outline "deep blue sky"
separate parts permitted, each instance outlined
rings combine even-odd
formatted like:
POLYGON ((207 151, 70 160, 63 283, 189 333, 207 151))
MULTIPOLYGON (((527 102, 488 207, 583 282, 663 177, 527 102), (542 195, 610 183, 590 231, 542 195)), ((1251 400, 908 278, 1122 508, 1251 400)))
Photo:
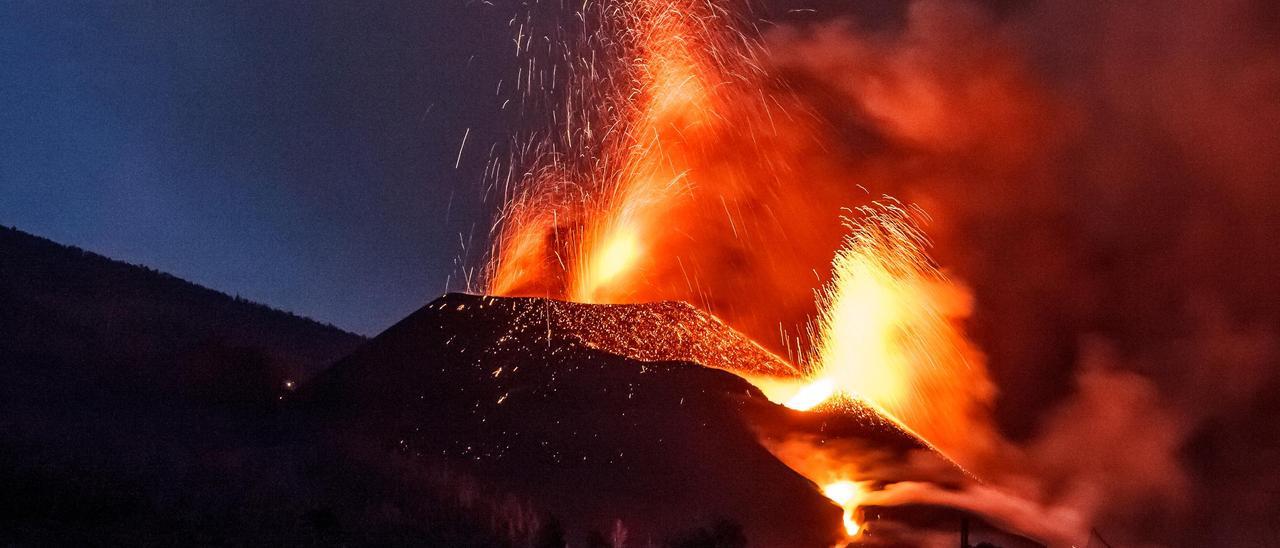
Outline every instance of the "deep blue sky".
POLYGON ((459 235, 474 231, 482 244, 488 207, 481 204, 481 175, 490 145, 506 138, 495 85, 514 71, 508 8, 460 0, 427 0, 412 3, 318 2, 7 2, 0 5, 0 223, 165 272, 365 334, 376 333, 441 292, 459 254, 459 235), (472 130, 460 167, 454 169, 460 143, 468 127, 472 130))

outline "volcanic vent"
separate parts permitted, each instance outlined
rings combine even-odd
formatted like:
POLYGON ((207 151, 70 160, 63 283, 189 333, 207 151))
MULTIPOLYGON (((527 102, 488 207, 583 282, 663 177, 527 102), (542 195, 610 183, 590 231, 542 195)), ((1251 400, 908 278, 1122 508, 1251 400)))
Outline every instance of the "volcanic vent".
MULTIPOLYGON (((412 466, 443 467, 474 482, 476 497, 506 500, 509 507, 529 508, 518 516, 495 515, 495 527, 523 534, 536 527, 526 522, 555 518, 564 524, 571 542, 593 531, 625 530, 629 545, 661 544, 718 521, 738 523, 753 546, 830 546, 845 539, 840 509, 815 485, 774 454, 791 439, 824 437, 876 448, 879 459, 904 460, 909 455, 932 454, 922 442, 872 410, 799 413, 771 403, 756 387, 724 369, 753 374, 794 374, 790 366, 714 318, 685 304, 589 305, 534 298, 505 298, 449 294, 415 312, 327 371, 309 387, 306 397, 320 408, 334 410, 335 427, 368 448, 391 447, 412 466)), ((959 474, 946 459, 934 454, 938 467, 959 474)), ((871 470, 867 479, 891 481, 886 472, 871 470)))

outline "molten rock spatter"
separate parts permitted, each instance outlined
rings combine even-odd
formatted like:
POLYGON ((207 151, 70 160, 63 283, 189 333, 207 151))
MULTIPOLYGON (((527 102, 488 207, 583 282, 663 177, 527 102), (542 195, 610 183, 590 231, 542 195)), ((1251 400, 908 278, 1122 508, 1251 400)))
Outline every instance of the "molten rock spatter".
POLYGON ((793 376, 799 373, 794 367, 727 325, 715 316, 701 312, 687 303, 670 301, 637 305, 593 305, 546 300, 546 317, 556 330, 577 338, 588 346, 633 359, 645 361, 689 361, 708 367, 741 373, 793 376))

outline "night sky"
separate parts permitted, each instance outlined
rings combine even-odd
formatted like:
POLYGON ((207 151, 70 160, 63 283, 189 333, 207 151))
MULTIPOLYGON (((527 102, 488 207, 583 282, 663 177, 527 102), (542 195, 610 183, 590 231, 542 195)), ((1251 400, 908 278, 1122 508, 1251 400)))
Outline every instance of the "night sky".
POLYGON ((366 334, 378 332, 443 291, 460 253, 460 237, 474 233, 477 251, 482 248, 491 205, 484 205, 482 173, 492 145, 508 139, 497 83, 515 72, 508 25, 512 10, 478 2, 428 1, 411 3, 256 3, 196 2, 4 3, 0 16, 0 223, 119 259, 165 271, 194 282, 366 334), (468 142, 458 164, 459 147, 469 128, 468 142))

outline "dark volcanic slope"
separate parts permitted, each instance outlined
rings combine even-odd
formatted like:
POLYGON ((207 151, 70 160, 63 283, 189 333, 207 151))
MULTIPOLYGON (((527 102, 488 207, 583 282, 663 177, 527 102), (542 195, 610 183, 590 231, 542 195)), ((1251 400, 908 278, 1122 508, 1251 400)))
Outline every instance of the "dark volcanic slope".
POLYGON ((254 348, 294 375, 307 376, 352 351, 365 339, 333 327, 214 291, 157 271, 117 261, 8 228, 0 227, 0 327, 7 336, 0 343, 0 351, 56 355, 46 357, 67 361, 90 355, 97 360, 120 357, 126 367, 134 369, 153 365, 172 370, 172 363, 200 347, 254 348))
MULTIPOLYGON (((311 450, 286 439, 275 408, 284 381, 320 369, 357 347, 364 339, 328 326, 225 295, 169 276, 0 227, 0 545, 142 545, 275 543, 282 540, 325 542, 336 537, 316 527, 305 516, 329 502, 309 495, 299 471, 311 450)), ((311 473, 309 483, 321 484, 320 475, 311 473)), ((383 527, 389 537, 400 533, 383 527)))
MULTIPOLYGON (((540 299, 504 299, 450 294, 417 311, 317 378, 316 399, 341 406, 348 427, 367 435, 370 444, 391 446, 422 463, 442 463, 491 487, 492 492, 529 501, 536 509, 561 519, 572 532, 608 531, 618 519, 629 529, 632 542, 641 545, 727 517, 743 525, 754 546, 819 546, 834 541, 840 514, 807 481, 781 464, 759 445, 739 414, 739 407, 763 398, 753 387, 733 375, 684 362, 631 360, 591 347, 570 330, 558 329, 564 304, 540 299)), ((658 340, 663 335, 641 330, 658 340)))
POLYGON ((810 482, 783 465, 757 441, 756 427, 772 432, 816 433, 828 430, 865 440, 896 454, 922 448, 918 441, 877 416, 798 414, 769 403, 755 388, 732 374, 690 363, 695 360, 725 368, 744 362, 747 370, 776 370, 786 366, 716 320, 684 304, 601 306, 522 298, 498 298, 451 294, 425 306, 317 378, 307 395, 320 408, 337 408, 343 438, 356 431, 369 447, 388 447, 427 467, 443 467, 477 481, 491 497, 513 497, 565 522, 571 531, 608 530, 619 519, 631 532, 632 542, 658 541, 724 516, 741 524, 755 546, 828 546, 839 537, 839 513, 810 482))

